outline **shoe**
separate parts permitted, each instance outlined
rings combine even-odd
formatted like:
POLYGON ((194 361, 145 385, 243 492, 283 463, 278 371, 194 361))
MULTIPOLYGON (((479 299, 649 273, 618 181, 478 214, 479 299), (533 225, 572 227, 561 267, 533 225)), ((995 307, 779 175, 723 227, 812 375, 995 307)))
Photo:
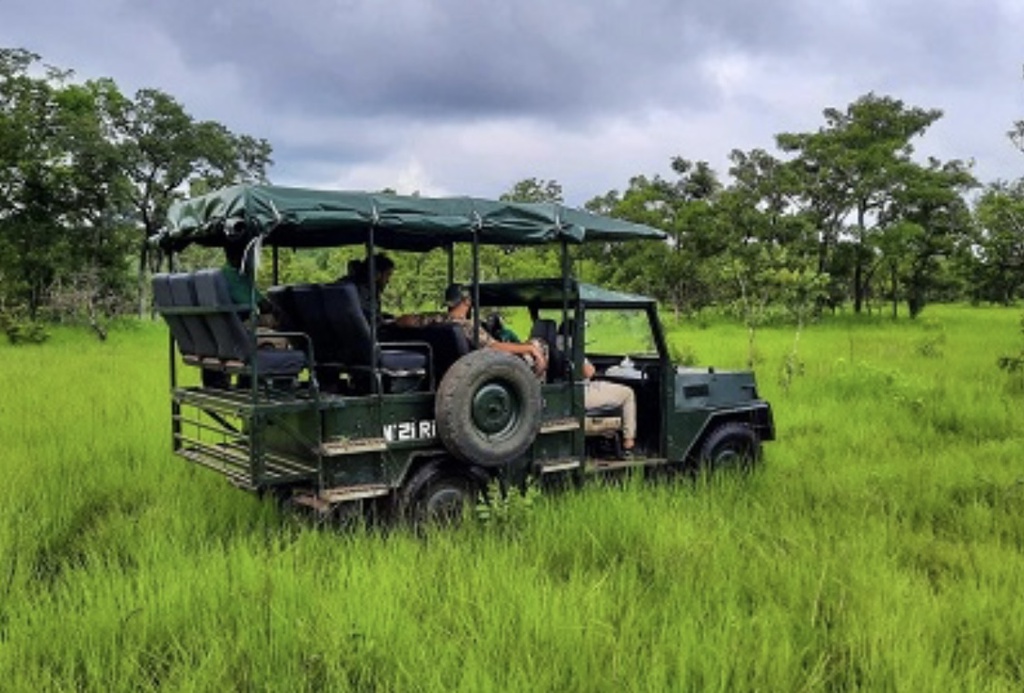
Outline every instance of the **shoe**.
POLYGON ((627 461, 631 460, 635 458, 634 450, 631 448, 629 449, 623 449, 621 453, 618 458, 623 461, 627 461))

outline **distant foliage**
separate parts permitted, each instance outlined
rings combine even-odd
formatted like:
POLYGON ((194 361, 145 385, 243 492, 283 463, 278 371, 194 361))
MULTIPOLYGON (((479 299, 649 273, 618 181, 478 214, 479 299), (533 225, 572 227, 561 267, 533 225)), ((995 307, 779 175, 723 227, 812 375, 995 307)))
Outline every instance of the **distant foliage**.
MULTIPOLYGON (((977 185, 966 162, 929 160, 922 165, 913 158, 913 142, 941 117, 941 110, 916 108, 890 97, 867 94, 843 109, 824 109, 825 125, 814 132, 778 134, 776 140, 781 158, 760 149, 731 152, 730 182, 725 184, 707 163, 672 158, 675 179, 635 175, 624 192, 612 191, 587 203, 590 210, 658 227, 669 234, 669 243, 583 249, 598 281, 655 296, 679 314, 691 314, 709 305, 732 306, 752 329, 785 316, 798 324, 815 315, 851 304, 856 314, 889 303, 895 317, 901 304, 912 318, 918 316, 929 302, 959 298, 971 280, 989 277, 977 264, 984 262, 965 195, 977 185)), ((1019 285, 1000 275, 999 290, 1017 296, 1019 285)), ((997 242, 990 257, 1006 257, 1008 250, 997 242)), ((996 220, 1009 225, 1005 214, 996 220)))
POLYGON ((50 290, 47 312, 51 317, 63 323, 87 325, 101 341, 106 339, 111 320, 130 311, 131 305, 124 283, 107 283, 95 268, 88 268, 72 274, 63 280, 56 283, 50 290))
POLYGON ((689 367, 696 367, 699 363, 699 356, 695 349, 690 345, 677 340, 668 342, 668 349, 672 363, 682 366, 689 367))

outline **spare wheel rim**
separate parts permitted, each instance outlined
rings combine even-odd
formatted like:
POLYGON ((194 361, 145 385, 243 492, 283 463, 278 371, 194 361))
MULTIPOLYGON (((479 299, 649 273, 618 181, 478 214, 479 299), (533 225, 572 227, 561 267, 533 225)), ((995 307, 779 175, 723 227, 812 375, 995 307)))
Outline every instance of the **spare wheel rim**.
POLYGON ((515 393, 500 383, 491 382, 485 384, 474 394, 471 407, 471 416, 475 428, 483 434, 489 437, 499 436, 514 429, 519 419, 519 399, 515 393))

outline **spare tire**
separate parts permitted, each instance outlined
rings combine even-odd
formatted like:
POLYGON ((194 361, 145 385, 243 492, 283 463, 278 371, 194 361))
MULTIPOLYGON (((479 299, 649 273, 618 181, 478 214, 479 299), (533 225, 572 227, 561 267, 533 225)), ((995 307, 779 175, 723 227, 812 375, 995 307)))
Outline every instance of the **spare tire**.
POLYGON ((513 355, 493 349, 483 348, 463 356, 447 371, 438 388, 435 406, 435 415, 438 434, 449 451, 463 461, 487 467, 502 466, 522 456, 533 442, 540 428, 542 403, 540 382, 523 360, 513 355))

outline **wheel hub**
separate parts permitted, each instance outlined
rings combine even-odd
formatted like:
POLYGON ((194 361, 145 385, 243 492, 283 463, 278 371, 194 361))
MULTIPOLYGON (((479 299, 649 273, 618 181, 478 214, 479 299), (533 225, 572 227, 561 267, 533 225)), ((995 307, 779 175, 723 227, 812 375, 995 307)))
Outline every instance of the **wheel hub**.
POLYGON ((518 418, 518 403, 514 394, 507 388, 497 383, 488 383, 479 389, 473 398, 471 415, 475 426, 479 431, 489 436, 497 435, 512 428, 518 418))
POLYGON ((458 517, 462 510, 465 500, 465 496, 461 489, 453 488, 444 488, 435 492, 429 499, 426 505, 427 517, 434 520, 449 521, 458 517))

